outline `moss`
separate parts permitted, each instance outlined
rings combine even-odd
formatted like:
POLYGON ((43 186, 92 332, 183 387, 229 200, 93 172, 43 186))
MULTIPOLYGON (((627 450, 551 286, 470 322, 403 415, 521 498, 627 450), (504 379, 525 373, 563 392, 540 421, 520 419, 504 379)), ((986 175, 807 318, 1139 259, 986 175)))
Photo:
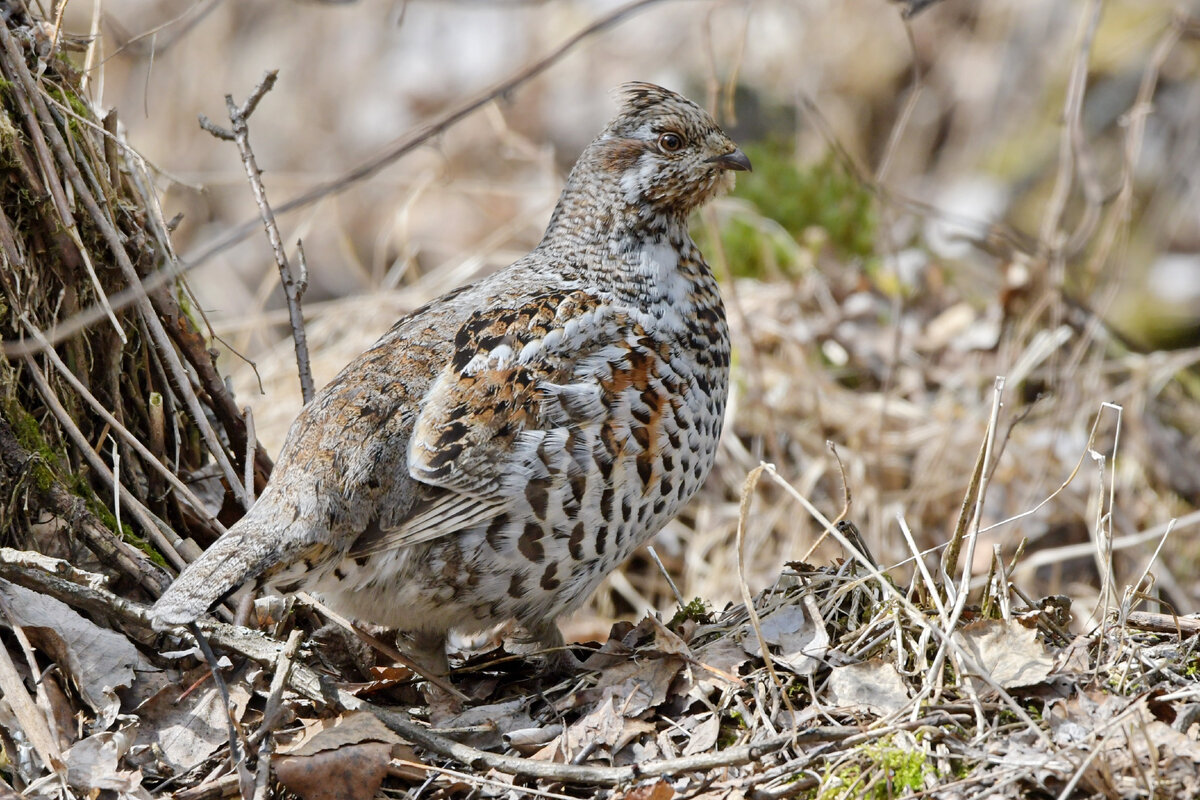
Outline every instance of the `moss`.
POLYGON ((181 314, 188 319, 191 324, 192 330, 199 332, 208 330, 208 327, 193 304, 190 295, 182 281, 175 281, 175 295, 181 314))
POLYGON ((680 606, 668 624, 670 628, 674 629, 688 619, 703 624, 712 622, 711 608, 710 604, 701 598, 697 597, 685 605, 680 606))
MULTIPOLYGON (((733 196, 747 202, 758 215, 736 213, 723 223, 720 233, 722 248, 734 276, 760 277, 774 270, 792 274, 805 260, 799 255, 829 248, 838 258, 867 260, 873 256, 877 223, 873 195, 832 156, 811 165, 801 166, 788 148, 780 145, 762 144, 747 147, 746 152, 756 167, 753 172, 740 175, 733 196), (762 224, 764 218, 772 224, 762 224)), ((702 230, 698 236, 702 249, 714 250, 710 232, 702 230)))
POLYGON ((85 501, 90 511, 110 530, 124 541, 140 550, 159 566, 168 567, 166 560, 148 540, 136 534, 131 526, 122 520, 119 526, 116 517, 109 508, 92 493, 85 501))
POLYGON ((858 791, 862 778, 862 768, 855 764, 840 767, 834 772, 827 775, 821 783, 820 788, 815 797, 819 800, 856 800, 862 795, 858 791))
POLYGON ((135 547, 144 553, 157 564, 164 567, 168 566, 166 559, 159 553, 147 539, 136 534, 131 526, 123 520, 119 526, 114 512, 97 495, 86 478, 86 470, 82 470, 69 476, 68 487, 71 493, 81 498, 90 512, 111 531, 125 542, 135 547))
POLYGON ((926 777, 937 772, 927 764, 926 752, 896 746, 889 737, 876 744, 865 747, 864 751, 878 769, 884 772, 885 779, 876 782, 871 791, 863 796, 886 800, 900 794, 905 790, 916 792, 924 790, 926 777))
POLYGON ((87 509, 112 532, 145 553, 157 564, 167 567, 167 562, 148 541, 134 533, 133 528, 123 522, 118 526, 116 517, 106 504, 98 497, 88 481, 86 467, 76 470, 66 468, 64 459, 47 438, 36 417, 24 408, 13 390, 17 376, 12 367, 0 367, 0 382, 7 390, 0 394, 0 412, 8 423, 18 444, 32 456, 28 465, 29 479, 39 492, 46 492, 56 483, 61 482, 69 493, 82 499, 87 509))
POLYGON ((874 743, 864 745, 855 751, 860 757, 856 763, 843 764, 825 776, 815 797, 821 800, 886 800, 924 791, 927 777, 937 775, 936 770, 928 764, 927 754, 923 751, 899 745, 889 736, 874 743))
POLYGON ((60 458, 46 439, 36 418, 22 407, 16 398, 10 394, 5 394, 2 403, 4 417, 8 422, 18 443, 32 455, 28 468, 30 477, 38 490, 43 492, 49 489, 56 480, 55 473, 60 471, 60 458))
POLYGON ((54 99, 71 110, 72 114, 68 115, 67 122, 68 127, 73 135, 78 136, 83 134, 83 127, 79 124, 79 119, 95 121, 93 112, 87 104, 79 97, 72 93, 63 91, 62 89, 51 84, 47 84, 47 93, 54 99))
POLYGON ((748 729, 744 719, 740 712, 735 710, 728 713, 721 722, 717 739, 717 749, 724 749, 735 745, 743 732, 748 729))

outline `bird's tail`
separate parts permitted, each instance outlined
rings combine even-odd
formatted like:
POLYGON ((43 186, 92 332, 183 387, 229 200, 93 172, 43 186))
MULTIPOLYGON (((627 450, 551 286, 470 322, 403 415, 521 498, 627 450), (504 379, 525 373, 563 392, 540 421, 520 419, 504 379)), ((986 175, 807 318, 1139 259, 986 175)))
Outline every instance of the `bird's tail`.
POLYGON ((222 597, 245 582, 256 578, 276 565, 288 561, 308 543, 302 532, 271 524, 272 513, 263 513, 261 501, 240 521, 217 540, 194 562, 186 568, 157 601, 151 611, 153 629, 162 630, 194 622, 222 597))

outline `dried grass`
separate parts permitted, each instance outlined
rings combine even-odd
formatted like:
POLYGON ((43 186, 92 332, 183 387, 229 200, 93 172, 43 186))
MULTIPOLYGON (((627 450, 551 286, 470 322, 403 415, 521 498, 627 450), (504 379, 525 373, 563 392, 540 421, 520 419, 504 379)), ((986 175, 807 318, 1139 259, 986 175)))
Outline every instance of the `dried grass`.
MULTIPOLYGON (((872 195, 879 233, 868 257, 847 256, 827 229, 783 234, 771 212, 733 196, 696 223, 712 245, 736 338, 735 387, 718 464, 702 495, 654 543, 685 597, 702 602, 669 623, 618 624, 589 672, 558 684, 531 678, 504 650, 464 651, 455 685, 473 698, 465 713, 437 694, 417 694, 407 674, 371 669, 373 656, 337 666, 370 677, 358 691, 416 709, 417 721, 368 704, 344 687, 331 695, 308 665, 343 648, 321 644, 282 656, 279 644, 218 626, 209 629, 222 652, 247 654, 266 670, 238 673, 235 701, 255 747, 344 709, 369 709, 392 733, 358 733, 360 742, 391 743, 395 733, 421 751, 390 749, 371 765, 393 793, 632 797, 1194 797, 1198 791, 1196 348, 1154 349, 1126 333, 1149 307, 1143 338, 1164 319, 1196 312, 1145 290, 1169 253, 1195 257, 1196 21, 1164 3, 1013 3, 963 11, 949 3, 885 31, 863 27, 879 9, 862 3, 658 4, 504 101, 451 129, 403 166, 285 219, 285 242, 304 235, 315 285, 305 309, 317 383, 329 378, 408 309, 508 262, 537 238, 569 155, 604 116, 590 88, 620 82, 614 54, 647 77, 664 68, 631 58, 665 25, 681 26, 696 45, 673 53, 676 75, 705 76, 710 103, 728 109, 735 82, 755 90, 737 105, 747 136, 782 119, 803 164, 827 152, 872 195), (745 253, 720 245, 732 219, 784 250, 770 250, 756 276, 744 275, 745 253), (943 555, 956 537, 962 553, 949 575, 943 555), (252 687, 272 695, 269 708, 251 701, 252 687)), ((270 191, 282 199, 336 176, 383 143, 382 126, 360 124, 397 110, 396 135, 480 80, 467 72, 421 84, 376 69, 395 45, 386 31, 364 38, 360 8, 335 17, 331 9, 253 12, 211 3, 163 30, 149 84, 129 77, 150 68, 145 38, 106 63, 107 98, 121 82, 136 88, 121 100, 128 138, 101 136, 88 112, 59 107, 58 124, 91 182, 74 184, 43 164, 28 167, 63 195, 30 213, 4 210, 20 233, 58 237, 44 225, 84 194, 105 197, 71 244, 95 265, 117 258, 103 220, 170 263, 166 235, 147 235, 158 218, 156 198, 133 151, 118 150, 126 178, 105 189, 106 143, 136 142, 170 171, 210 186, 206 196, 172 183, 167 211, 187 210, 175 242, 198 254, 251 214, 233 153, 193 138, 189 119, 201 96, 213 117, 220 95, 283 65, 312 80, 282 85, 272 101, 299 114, 252 127, 270 191), (359 73, 297 65, 281 42, 344 37, 359 73), (271 30, 271 47, 195 82, 217 41, 236 47, 258 30, 271 30), (307 107, 328 106, 324 124, 291 136, 307 107), (143 120, 127 112, 129 96, 150 101, 143 120), (364 96, 345 91, 356 76, 371 76, 364 96)), ((91 288, 64 307, 53 291, 22 305, 27 287, 51 285, 30 265, 31 244, 5 246, 5 287, 10 308, 45 333, 106 292, 115 301, 83 333, 59 325, 59 362, 12 342, 24 329, 12 311, 6 319, 8 424, 18 407, 38 424, 68 469, 33 472, 30 443, 5 462, 6 518, 25 552, 0 556, 0 577, 88 612, 86 623, 137 642, 141 657, 181 679, 146 638, 143 608, 101 589, 103 572, 151 597, 162 583, 160 569, 113 535, 106 471, 139 503, 115 517, 182 559, 219 530, 210 500, 153 492, 133 443, 104 449, 116 427, 61 375, 113 347, 111 319, 140 334, 86 382, 107 387, 96 404, 153 444, 155 416, 137 365, 182 356, 195 378, 165 392, 176 409, 215 410, 223 436, 239 422, 190 338, 169 342, 144 333, 158 316, 104 270, 66 272, 91 288), (68 564, 39 559, 63 531, 84 539, 98 557, 68 564), (83 460, 92 470, 78 485, 67 480, 83 460)), ((300 400, 285 314, 262 242, 230 250, 191 272, 218 340, 250 353, 258 374, 224 352, 237 400, 254 405, 254 430, 274 453, 300 400)), ((45 774, 30 757, 61 758, 38 715, 101 712, 64 693, 21 684, 51 663, 82 687, 87 676, 23 633, 46 601, 6 595, 4 695, 33 698, 2 717, 5 775, 24 782, 45 774)), ((581 24, 580 4, 520 3, 479 16, 512 51, 481 56, 485 69, 517 69, 581 24)), ((615 575, 569 629, 601 638, 613 619, 676 609, 669 581, 644 553, 615 575)), ((220 737, 185 766, 123 753, 112 761, 130 787, 214 797, 238 777, 220 778, 220 737)), ((240 489, 244 448, 210 447, 173 432, 192 449, 160 460, 186 481, 218 472, 240 489)), ((405 5, 396 37, 471 18, 469 8, 405 5)), ((127 687, 142 736, 170 731, 152 689, 127 687)), ((34 147, 37 127, 10 110, 20 147, 34 147)), ((60 72, 37 78, 50 103, 60 72)))

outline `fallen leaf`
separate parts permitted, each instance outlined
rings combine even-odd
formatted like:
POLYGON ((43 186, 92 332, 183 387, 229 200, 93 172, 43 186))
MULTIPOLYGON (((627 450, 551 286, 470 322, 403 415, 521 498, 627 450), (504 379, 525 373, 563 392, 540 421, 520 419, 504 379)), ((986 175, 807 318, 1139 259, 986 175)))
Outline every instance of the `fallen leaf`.
POLYGON ((650 616, 646 618, 652 623, 655 637, 653 649, 666 654, 679 656, 687 661, 694 661, 695 657, 683 639, 665 626, 656 617, 650 616))
POLYGON ((631 663, 612 670, 603 676, 597 687, 601 690, 601 696, 609 695, 615 699, 617 710, 626 717, 636 717, 664 702, 667 698, 671 683, 682 669, 684 662, 676 656, 631 663))
POLYGON ((279 747, 271 760, 277 779, 305 800, 332 800, 339 797, 348 800, 368 800, 374 796, 389 770, 394 746, 401 743, 401 739, 368 711, 351 711, 332 719, 306 721, 302 734, 297 739, 279 747))
POLYGON ((156 669, 140 655, 132 643, 125 637, 91 622, 60 601, 0 579, 0 597, 6 605, 8 622, 23 627, 35 646, 54 660, 66 676, 74 682, 84 700, 97 714, 96 730, 104 730, 112 725, 120 708, 116 689, 132 685, 135 669, 150 670, 156 669))
MULTIPOLYGON (((148 769, 154 759, 160 760, 177 774, 193 767, 228 742, 228 721, 230 710, 212 682, 208 666, 202 666, 188 672, 176 683, 167 685, 136 709, 140 723, 134 742, 134 753, 130 756, 144 769, 148 769), (207 676, 207 682, 196 684, 207 676)), ((235 718, 240 718, 252 696, 246 684, 237 682, 227 686, 235 718)))
POLYGON ((585 750, 602 747, 614 755, 637 737, 655 730, 655 726, 641 720, 631 718, 621 713, 616 697, 610 694, 589 713, 568 727, 562 735, 562 740, 556 746, 572 759, 585 750))
MULTIPOLYGON (((1017 622, 1008 622, 1001 620, 980 620, 969 624, 953 634, 953 640, 971 656, 979 668, 985 670, 993 682, 1005 689, 1035 685, 1046 679, 1053 670, 1055 657, 1037 638, 1037 631, 1026 627, 1017 622)), ((984 690, 988 686, 982 681, 974 678, 976 690, 984 690)))
MULTIPOLYGON (((810 595, 803 595, 802 600, 803 605, 785 605, 773 611, 760 621, 763 639, 769 644, 777 647, 780 652, 771 654, 775 664, 786 668, 799 675, 810 675, 821 667, 829 645, 829 637, 815 600, 810 595)), ((761 657, 762 653, 757 634, 752 626, 748 624, 742 628, 742 645, 749 654, 761 657)))
POLYGON ((696 674, 696 683, 699 690, 706 693, 715 689, 719 690, 728 686, 731 678, 739 679, 738 673, 741 667, 749 659, 749 655, 741 643, 731 637, 721 636, 695 650, 696 658, 701 666, 707 668, 696 674))
POLYGON ((141 787, 142 774, 138 771, 118 770, 119 762, 129 748, 131 737, 125 732, 102 732, 81 740, 68 749, 64 755, 67 766, 67 783, 73 788, 90 792, 105 790, 120 792, 124 796, 149 798, 149 794, 141 787))
POLYGON ((303 731, 298 738, 278 747, 276 751, 276 756, 309 756, 328 751, 368 742, 378 742, 390 745, 399 743, 403 740, 368 711, 350 711, 332 719, 309 720, 305 722, 303 731))
POLYGON ((690 731, 691 736, 683 750, 683 755, 688 756, 709 751, 716 744, 720 731, 720 717, 714 713, 710 713, 704 720, 700 722, 690 731))
POLYGON ((853 711, 862 711, 879 716, 885 716, 906 706, 911 699, 908 687, 894 665, 881 659, 872 659, 864 662, 833 668, 827 686, 828 702, 836 707, 853 711))
POLYGON ((623 800, 670 800, 675 797, 675 793, 670 784, 663 780, 659 780, 654 783, 635 787, 622 796, 623 800))
POLYGON ((320 751, 310 755, 285 755, 272 757, 272 767, 279 781, 305 800, 369 800, 374 797, 388 772, 393 745, 385 742, 363 742, 320 751))

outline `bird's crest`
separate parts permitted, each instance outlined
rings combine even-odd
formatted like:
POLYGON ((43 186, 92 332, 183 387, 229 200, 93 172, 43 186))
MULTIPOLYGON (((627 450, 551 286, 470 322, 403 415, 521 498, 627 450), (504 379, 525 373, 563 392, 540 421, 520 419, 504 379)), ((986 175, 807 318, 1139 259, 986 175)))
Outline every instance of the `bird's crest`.
POLYGON ((620 104, 622 115, 636 114, 652 108, 666 104, 679 104, 690 107, 696 107, 694 103, 681 95, 658 85, 641 81, 632 81, 621 84, 613 91, 620 104))

